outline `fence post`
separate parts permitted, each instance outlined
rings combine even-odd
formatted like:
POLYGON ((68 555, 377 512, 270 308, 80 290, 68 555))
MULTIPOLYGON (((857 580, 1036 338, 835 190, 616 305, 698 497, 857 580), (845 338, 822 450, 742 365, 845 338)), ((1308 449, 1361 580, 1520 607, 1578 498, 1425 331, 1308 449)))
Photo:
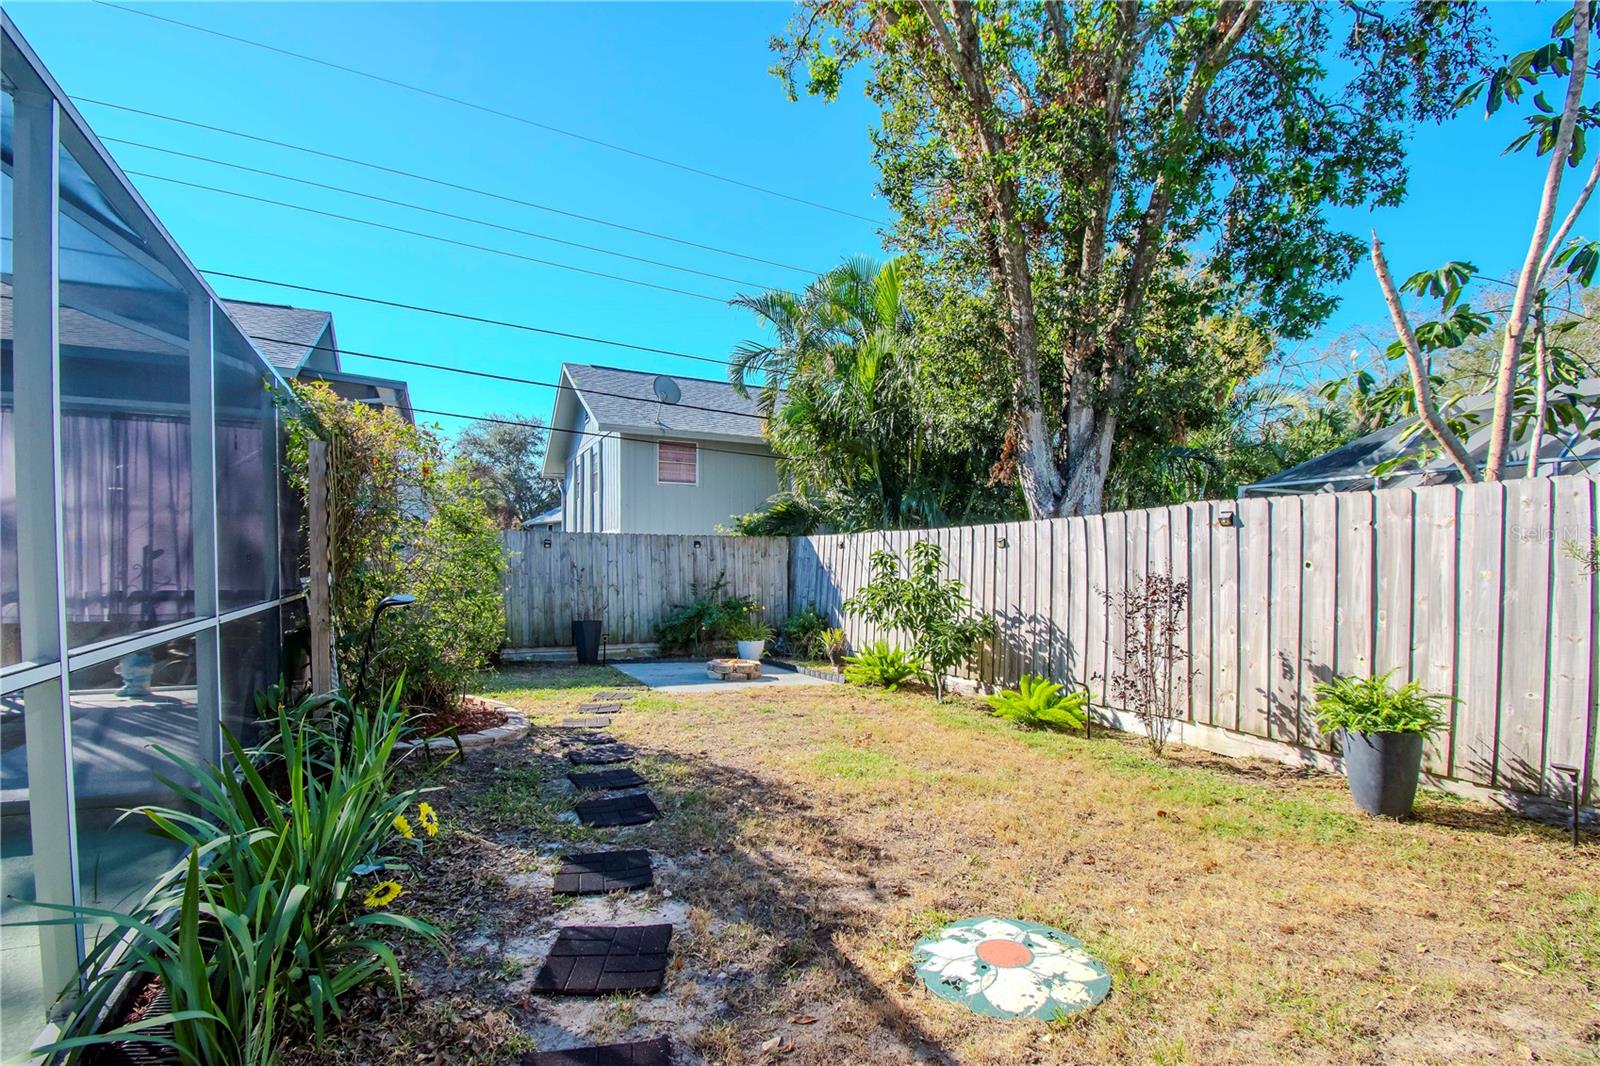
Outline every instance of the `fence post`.
POLYGON ((312 687, 314 692, 325 693, 334 690, 331 609, 330 493, 329 446, 325 441, 311 440, 308 446, 308 542, 310 578, 308 601, 312 687))

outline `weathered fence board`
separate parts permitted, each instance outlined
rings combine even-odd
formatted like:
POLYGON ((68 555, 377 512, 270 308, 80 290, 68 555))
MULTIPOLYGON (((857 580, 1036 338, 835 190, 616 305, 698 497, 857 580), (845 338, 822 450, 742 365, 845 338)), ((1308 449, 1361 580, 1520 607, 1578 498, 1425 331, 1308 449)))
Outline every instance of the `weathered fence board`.
MULTIPOLYGON (((507 560, 505 583, 508 646, 515 648, 563 647, 572 644, 570 621, 581 617, 602 619, 607 641, 618 644, 643 643, 655 640, 655 627, 668 612, 692 598, 695 588, 707 589, 720 579, 727 594, 751 596, 764 606, 763 620, 776 625, 789 614, 791 570, 790 539, 676 535, 559 533, 536 531, 507 531, 501 537, 507 560)), ((800 539, 792 544, 805 557, 794 573, 810 603, 820 592, 835 592, 837 587, 817 563, 815 547, 800 539)), ((837 613, 837 599, 828 608, 837 613)))
MULTIPOLYGON (((1406 488, 1364 493, 1215 502, 1127 513, 912 533, 794 538, 792 604, 814 603, 838 620, 839 604, 864 583, 872 550, 930 537, 944 546, 948 573, 964 582, 975 608, 998 617, 1001 636, 968 667, 967 676, 987 685, 1013 684, 1023 672, 1050 670, 1059 681, 1086 686, 1103 703, 1125 647, 1122 612, 1108 604, 1148 573, 1170 572, 1192 586, 1182 638, 1190 654, 1187 690, 1176 695, 1189 721, 1304 748, 1330 749, 1312 720, 1315 684, 1336 674, 1384 672, 1454 697, 1451 729, 1428 748, 1426 768, 1435 775, 1491 787, 1559 792, 1564 785, 1551 763, 1586 766, 1585 794, 1592 794, 1597 762, 1600 588, 1562 548, 1595 535, 1599 502, 1593 480, 1568 477, 1488 485, 1406 488)), ((876 636, 857 620, 843 620, 853 644, 876 636)))

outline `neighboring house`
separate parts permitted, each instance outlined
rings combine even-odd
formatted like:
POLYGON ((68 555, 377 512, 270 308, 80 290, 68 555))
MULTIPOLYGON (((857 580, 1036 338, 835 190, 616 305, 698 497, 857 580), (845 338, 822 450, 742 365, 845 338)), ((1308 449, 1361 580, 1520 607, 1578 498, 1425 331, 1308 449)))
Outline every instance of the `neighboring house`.
POLYGON ((352 401, 381 404, 397 409, 408 422, 415 422, 408 387, 405 381, 343 371, 331 312, 240 300, 223 300, 226 310, 285 379, 326 382, 337 395, 352 401))
POLYGON ((563 507, 559 505, 551 509, 523 522, 522 527, 527 530, 535 530, 547 532, 558 532, 562 530, 563 512, 563 507))
POLYGON ((578 364, 563 364, 543 473, 562 480, 562 527, 569 532, 710 533, 741 515, 760 509, 778 489, 776 458, 764 439, 760 405, 755 395, 744 397, 726 382, 578 364))
MULTIPOLYGON (((1452 483, 1460 480, 1459 472, 1425 428, 1404 441, 1400 440, 1417 421, 1406 419, 1368 434, 1338 448, 1242 488, 1239 496, 1267 496, 1452 483), (1422 463, 1406 462, 1380 478, 1372 473, 1375 467, 1402 456, 1419 456, 1425 450, 1435 453, 1422 463)), ((1541 476, 1600 472, 1600 378, 1589 378, 1562 392, 1572 392, 1588 418, 1585 423, 1542 438, 1538 465, 1541 476)), ((1483 422, 1467 436, 1465 443, 1471 460, 1480 470, 1487 456, 1490 432, 1489 415, 1493 397, 1483 396, 1470 406, 1484 411, 1483 422)), ((1528 435, 1525 431, 1515 439, 1507 460, 1508 478, 1526 476, 1528 435)))

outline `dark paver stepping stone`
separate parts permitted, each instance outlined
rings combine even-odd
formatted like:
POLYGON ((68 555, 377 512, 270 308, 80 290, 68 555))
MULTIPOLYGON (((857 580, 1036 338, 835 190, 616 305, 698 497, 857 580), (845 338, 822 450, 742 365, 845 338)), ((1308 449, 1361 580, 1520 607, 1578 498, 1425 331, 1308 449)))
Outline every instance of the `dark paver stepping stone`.
POLYGON ((613 745, 617 743, 617 739, 612 734, 604 732, 581 732, 568 740, 579 744, 592 746, 603 745, 613 745))
POLYGON ((617 702, 602 702, 600 703, 585 703, 578 706, 577 711, 584 714, 599 714, 606 715, 618 713, 622 710, 622 705, 617 702))
POLYGON ((567 895, 580 895, 646 888, 654 884, 650 853, 642 849, 575 854, 562 856, 554 878, 553 893, 567 895))
POLYGON ((594 694, 594 699, 601 701, 624 701, 631 700, 636 694, 636 692, 624 690, 617 690, 613 691, 602 691, 594 694))
POLYGON ((597 745, 586 748, 574 749, 567 752, 566 757, 576 765, 603 765, 628 761, 634 758, 635 752, 626 745, 613 744, 611 745, 597 745))
POLYGON ((645 779, 633 770, 628 768, 620 768, 587 773, 574 772, 567 775, 569 779, 576 788, 583 790, 615 790, 640 787, 646 784, 645 779))
POLYGON ((561 729, 576 729, 605 728, 611 724, 611 719, 601 716, 583 716, 564 719, 561 723, 561 729))
POLYGON ((663 985, 672 930, 671 924, 643 926, 572 926, 559 929, 555 943, 532 984, 535 991, 574 995, 592 995, 621 991, 658 991, 663 985))
POLYGON ((648 795, 637 793, 628 795, 581 801, 575 804, 575 811, 582 822, 587 826, 604 828, 644 824, 655 819, 660 812, 648 795))
POLYGON ((649 1040, 546 1052, 529 1052, 521 1059, 521 1066, 671 1066, 672 1059, 669 1042, 665 1037, 649 1040))

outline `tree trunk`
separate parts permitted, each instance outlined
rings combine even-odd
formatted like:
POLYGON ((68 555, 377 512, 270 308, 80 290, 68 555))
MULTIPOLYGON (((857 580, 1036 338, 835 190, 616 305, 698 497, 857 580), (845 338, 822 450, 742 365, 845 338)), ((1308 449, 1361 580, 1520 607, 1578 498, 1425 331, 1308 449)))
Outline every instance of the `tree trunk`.
POLYGON ((1530 432, 1529 451, 1526 469, 1526 477, 1531 478, 1538 476, 1540 454, 1544 425, 1548 408, 1549 368, 1547 358, 1545 318, 1544 305, 1542 299, 1534 313, 1534 329, 1536 392, 1535 414, 1530 432))
POLYGON ((1590 31, 1589 0, 1574 0, 1572 67, 1556 139, 1550 157, 1534 230, 1519 278, 1507 326, 1494 393, 1494 412, 1484 480, 1501 481, 1510 442, 1516 375, 1528 321, 1538 287, 1542 284, 1541 266, 1547 262, 1547 247, 1562 179, 1567 164, 1587 70, 1590 31))

